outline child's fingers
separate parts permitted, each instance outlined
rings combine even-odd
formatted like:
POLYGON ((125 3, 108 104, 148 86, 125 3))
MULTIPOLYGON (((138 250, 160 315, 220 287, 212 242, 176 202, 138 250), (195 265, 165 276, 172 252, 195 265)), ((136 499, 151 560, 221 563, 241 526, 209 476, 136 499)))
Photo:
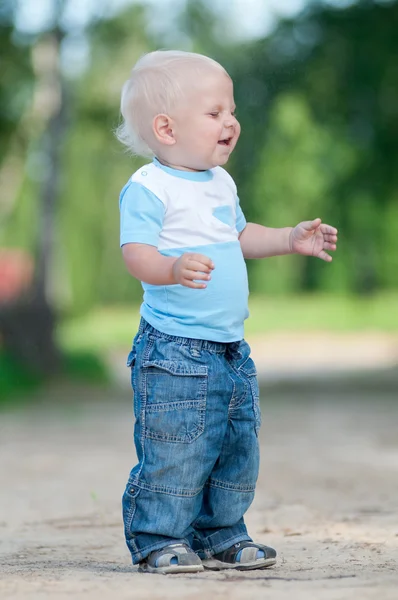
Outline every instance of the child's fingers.
POLYGON ((207 281, 211 279, 210 275, 206 273, 204 273, 200 271, 196 271, 189 269, 183 269, 182 272, 182 276, 184 279, 191 280, 205 280, 207 281))
POLYGON ((192 258, 190 258, 187 262, 186 269, 193 272, 197 271, 206 273, 210 273, 212 270, 212 268, 199 261, 192 258))
POLYGON ((316 218, 316 219, 309 221, 305 221, 300 223, 300 225, 303 229, 307 231, 311 231, 315 229, 320 226, 321 222, 321 220, 320 218, 316 218))
POLYGON ((324 234, 324 239, 326 242, 335 243, 336 243, 338 239, 336 234, 324 234))
POLYGON ((324 244, 324 248, 325 250, 329 250, 333 251, 336 250, 336 244, 328 242, 325 242, 324 244))
POLYGON ((211 270, 214 269, 214 264, 212 260, 208 257, 204 255, 194 253, 189 256, 190 267, 191 269, 191 261, 198 263, 199 263, 200 267, 197 269, 203 271, 203 265, 211 270))
POLYGON ((332 261, 332 257, 324 251, 323 250, 319 253, 318 257, 323 260, 327 262, 331 262, 332 261))
POLYGON ((207 287, 206 284, 199 283, 195 281, 186 278, 182 278, 181 283, 183 286, 195 289, 203 289, 207 287))
POLYGON ((320 227, 320 231, 321 229, 322 233, 327 234, 337 235, 338 231, 337 229, 327 224, 321 224, 320 227))

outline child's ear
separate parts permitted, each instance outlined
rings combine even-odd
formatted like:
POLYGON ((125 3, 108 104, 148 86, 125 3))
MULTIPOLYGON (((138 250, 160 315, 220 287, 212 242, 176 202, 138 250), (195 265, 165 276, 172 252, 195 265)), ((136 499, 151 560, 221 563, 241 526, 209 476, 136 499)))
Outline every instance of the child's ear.
POLYGON ((153 123, 153 132, 157 140, 161 143, 167 145, 174 145, 176 141, 174 136, 173 129, 173 121, 168 115, 164 114, 159 114, 154 117, 153 123))

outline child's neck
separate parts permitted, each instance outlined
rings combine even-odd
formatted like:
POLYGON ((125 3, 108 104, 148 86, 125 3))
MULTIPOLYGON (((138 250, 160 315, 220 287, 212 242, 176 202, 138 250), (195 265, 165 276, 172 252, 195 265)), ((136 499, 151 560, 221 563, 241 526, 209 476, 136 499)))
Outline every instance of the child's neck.
POLYGON ((165 166, 176 170, 192 172, 202 172, 205 170, 201 169, 192 169, 192 168, 181 165, 176 165, 169 162, 163 158, 159 157, 160 156, 155 156, 155 157, 158 161, 160 163, 165 166))

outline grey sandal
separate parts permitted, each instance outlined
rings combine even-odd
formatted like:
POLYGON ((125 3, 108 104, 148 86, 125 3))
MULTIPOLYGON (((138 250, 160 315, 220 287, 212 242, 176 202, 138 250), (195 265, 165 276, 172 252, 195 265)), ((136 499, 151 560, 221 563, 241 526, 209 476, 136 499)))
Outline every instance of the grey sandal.
POLYGON ((231 569, 242 570, 263 569, 276 564, 276 552, 273 548, 247 541, 242 541, 219 553, 214 555, 209 559, 204 559, 202 563, 206 569, 219 571, 217 570, 231 569))
POLYGON ((146 559, 139 564, 139 572, 144 572, 165 574, 198 572, 204 570, 202 562, 195 552, 185 544, 177 543, 168 545, 161 549, 150 553, 146 559))

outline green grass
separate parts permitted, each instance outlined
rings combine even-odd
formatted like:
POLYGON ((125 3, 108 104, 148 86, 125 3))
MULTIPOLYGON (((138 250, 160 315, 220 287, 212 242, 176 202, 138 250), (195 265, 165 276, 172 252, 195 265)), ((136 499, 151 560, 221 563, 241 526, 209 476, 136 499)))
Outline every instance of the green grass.
MULTIPOLYGON (((262 334, 272 331, 352 331, 375 330, 389 332, 398 332, 398 292, 361 298, 346 296, 320 295, 268 297, 250 296, 250 317, 246 322, 245 330, 247 335, 262 334)), ((139 305, 97 309, 82 317, 62 322, 58 329, 58 340, 64 351, 83 351, 100 352, 121 347, 128 347, 131 343, 139 322, 139 305)))
POLYGON ((109 376, 107 368, 99 353, 93 350, 65 349, 63 353, 62 364, 62 376, 70 380, 99 384, 109 382, 109 376))
MULTIPOLYGON (((398 333, 398 292, 387 294, 380 294, 370 297, 359 297, 325 295, 275 296, 263 297, 252 295, 250 299, 250 317, 246 322, 245 332, 247 336, 260 335, 276 331, 331 331, 342 332, 371 330, 398 333)), ((97 309, 82 317, 62 321, 58 326, 57 338, 63 357, 61 377, 84 382, 104 383, 109 379, 103 358, 105 352, 121 349, 127 350, 131 344, 139 322, 139 305, 134 306, 120 306, 97 309)), ((43 384, 43 380, 0 351, 0 407, 16 402, 18 397, 30 398, 31 394, 43 384)))
POLYGON ((277 330, 312 331, 338 331, 342 332, 374 330, 387 332, 394 331, 398 332, 398 293, 385 293, 367 297, 320 295, 272 298, 252 297, 250 303, 250 317, 247 322, 246 332, 250 334, 277 330))
POLYGON ((31 372, 12 357, 8 356, 4 351, 0 351, 0 406, 6 404, 17 395, 26 395, 30 392, 39 388, 43 381, 41 377, 31 372))
MULTIPOLYGON (((4 352, 0 350, 0 409, 12 406, 27 404, 46 381, 45 377, 34 372, 4 352)), ((77 348, 63 350, 61 362, 60 372, 55 375, 53 379, 61 380, 65 379, 77 382, 101 384, 109 382, 109 375, 106 367, 98 351, 94 351, 77 348)))

